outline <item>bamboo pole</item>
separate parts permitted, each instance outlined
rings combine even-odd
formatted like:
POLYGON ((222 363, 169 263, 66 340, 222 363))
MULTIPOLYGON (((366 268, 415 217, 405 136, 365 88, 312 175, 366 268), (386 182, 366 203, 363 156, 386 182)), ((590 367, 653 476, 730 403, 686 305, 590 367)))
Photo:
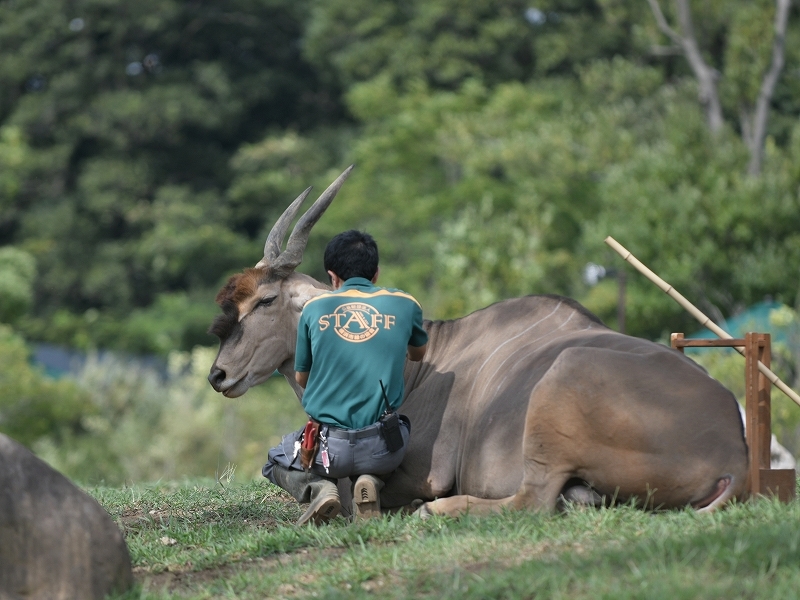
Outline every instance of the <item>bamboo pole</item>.
MULTIPOLYGON (((604 241, 623 258, 649 279, 699 321, 701 325, 708 328, 719 337, 725 339, 732 339, 732 336, 717 325, 669 284, 662 279, 642 263, 612 237, 608 236, 604 241)), ((773 372, 759 360, 758 367, 760 372, 775 386, 796 403, 800 406, 800 396, 786 384, 773 372)), ((734 347, 738 352, 744 355, 744 347, 734 347)))

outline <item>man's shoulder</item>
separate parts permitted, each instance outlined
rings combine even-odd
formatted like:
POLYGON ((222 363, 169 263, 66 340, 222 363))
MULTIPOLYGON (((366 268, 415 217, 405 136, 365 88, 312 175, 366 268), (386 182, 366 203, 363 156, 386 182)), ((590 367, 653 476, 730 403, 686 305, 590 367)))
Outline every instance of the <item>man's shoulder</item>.
POLYGON ((396 288, 383 288, 377 286, 367 290, 350 289, 327 292, 310 299, 305 305, 303 311, 313 303, 318 307, 324 306, 326 304, 325 300, 337 303, 341 303, 358 300, 368 301, 374 298, 393 298, 407 300, 412 302, 421 308, 419 302, 410 294, 396 288))
POLYGON ((318 307, 321 300, 322 302, 323 300, 337 297, 339 295, 334 291, 327 291, 310 299, 304 304, 303 309, 303 313, 309 307, 316 303, 318 307))
POLYGON ((404 298, 410 300, 419 305, 419 302, 410 294, 402 290, 395 288, 378 288, 375 293, 377 295, 384 295, 393 297, 404 298))

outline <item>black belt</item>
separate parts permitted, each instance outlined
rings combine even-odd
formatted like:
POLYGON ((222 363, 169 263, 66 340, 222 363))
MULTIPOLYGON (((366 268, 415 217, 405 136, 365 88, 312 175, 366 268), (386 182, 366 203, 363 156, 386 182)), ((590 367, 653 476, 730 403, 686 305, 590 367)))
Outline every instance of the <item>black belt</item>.
POLYGON ((329 425, 327 435, 330 437, 342 439, 360 439, 375 436, 380 434, 380 423, 375 424, 361 429, 355 430, 343 429, 332 426, 329 425))

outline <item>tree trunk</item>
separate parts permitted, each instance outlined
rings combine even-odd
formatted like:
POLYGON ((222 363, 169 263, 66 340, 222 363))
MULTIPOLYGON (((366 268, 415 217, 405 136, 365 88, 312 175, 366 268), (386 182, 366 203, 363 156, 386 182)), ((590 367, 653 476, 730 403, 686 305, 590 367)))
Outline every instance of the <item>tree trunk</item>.
POLYGON ((681 32, 679 35, 667 22, 660 7, 659 0, 647 0, 658 24, 659 29, 672 40, 675 45, 679 47, 691 66, 699 85, 699 99, 705 111, 709 128, 714 135, 721 130, 724 121, 717 86, 719 74, 715 69, 706 63, 699 48, 694 32, 688 0, 675 0, 681 32))
MULTIPOLYGON (((740 117, 742 136, 750 153, 750 159, 747 171, 749 175, 757 176, 761 173, 767 124, 770 106, 776 85, 785 62, 785 37, 791 0, 776 0, 775 31, 772 53, 772 61, 769 69, 764 76, 755 107, 742 107, 740 117)), ((670 38, 677 49, 686 57, 698 82, 699 90, 699 99, 704 108, 709 128, 714 135, 723 127, 723 118, 717 85, 719 73, 704 61, 695 37, 688 0, 674 0, 680 26, 680 34, 669 25, 662 11, 658 0, 647 0, 656 19, 659 29, 670 38)), ((662 48, 660 53, 665 53, 662 48)))
POLYGON ((776 85, 785 62, 785 37, 791 0, 776 0, 776 10, 774 27, 775 31, 772 52, 772 61, 769 69, 764 76, 754 111, 742 111, 742 130, 743 136, 750 152, 750 160, 748 166, 748 175, 757 176, 761 173, 766 132, 770 106, 776 85))

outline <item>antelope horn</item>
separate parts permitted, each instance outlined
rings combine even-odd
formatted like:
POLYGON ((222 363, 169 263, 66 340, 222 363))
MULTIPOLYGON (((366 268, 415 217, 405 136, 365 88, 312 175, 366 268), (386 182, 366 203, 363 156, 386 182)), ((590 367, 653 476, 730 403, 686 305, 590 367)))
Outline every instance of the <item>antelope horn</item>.
POLYGON ((294 270, 301 262, 311 229, 328 207, 354 167, 352 164, 326 189, 295 225, 287 243, 286 250, 278 255, 271 263, 271 267, 279 272, 288 273, 294 270))
POLYGON ((289 226, 296 216, 300 207, 311 191, 312 187, 308 187, 289 205, 275 224, 269 234, 264 247, 264 258, 255 266, 258 268, 270 265, 280 254, 282 245, 289 226))

